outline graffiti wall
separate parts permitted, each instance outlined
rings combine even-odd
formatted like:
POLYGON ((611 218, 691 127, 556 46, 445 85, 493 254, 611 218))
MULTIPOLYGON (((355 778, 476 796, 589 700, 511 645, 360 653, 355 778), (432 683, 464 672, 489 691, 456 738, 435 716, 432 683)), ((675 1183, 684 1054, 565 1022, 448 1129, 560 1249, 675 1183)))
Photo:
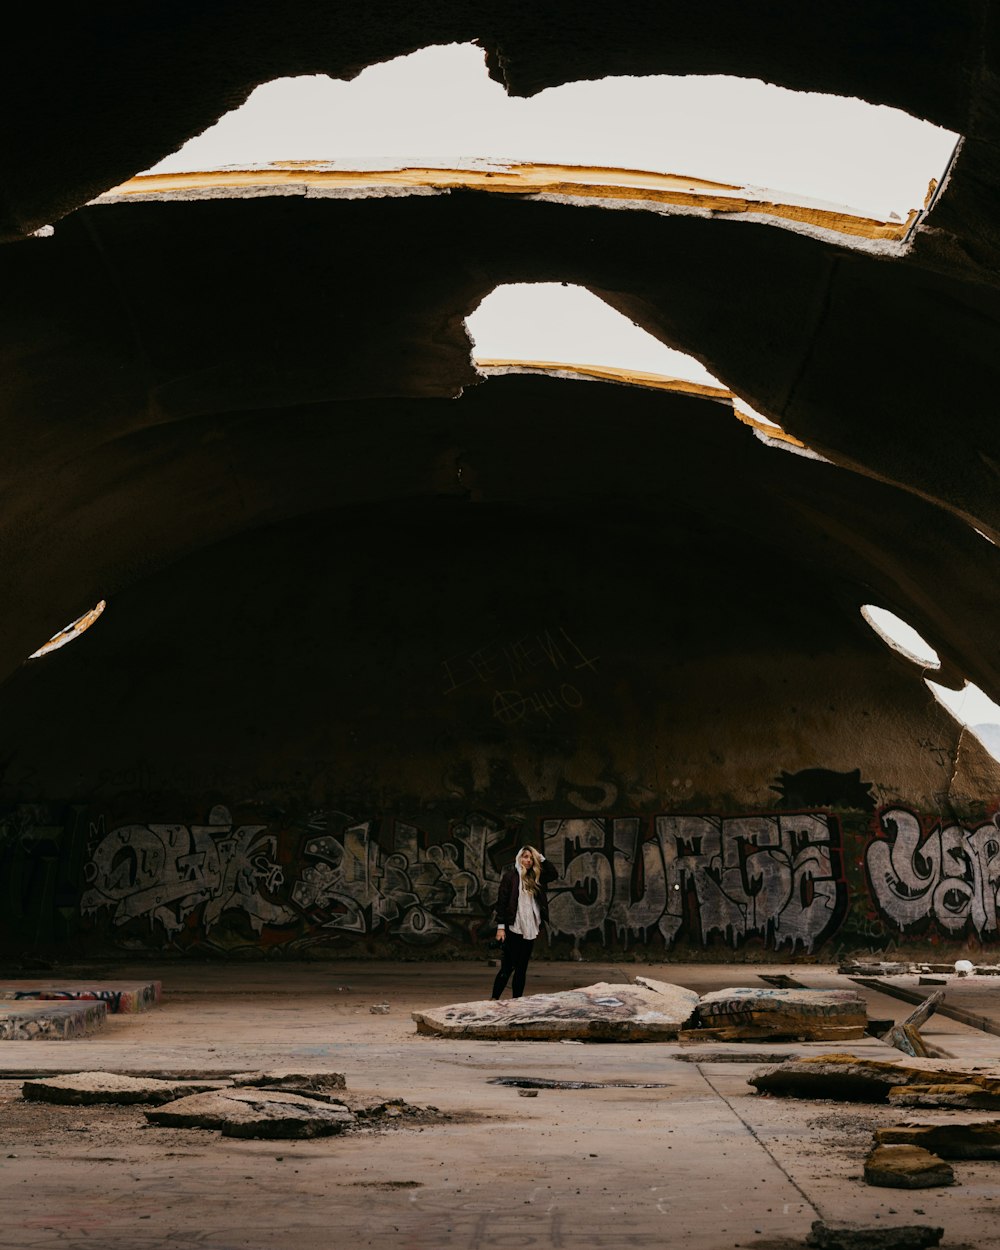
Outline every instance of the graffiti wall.
MULTIPOLYGON (((487 937, 501 871, 525 836, 480 813, 451 825, 447 839, 433 842, 418 826, 397 820, 357 822, 331 832, 322 814, 314 814, 295 841, 260 824, 235 824, 226 808, 216 807, 205 824, 130 824, 111 829, 95 828, 80 906, 83 917, 94 927, 160 944, 225 946, 236 935, 291 954, 319 945, 346 946, 365 938, 420 947, 479 944, 487 937)), ((726 817, 711 815, 545 819, 533 839, 560 874, 550 889, 550 942, 571 949, 592 943, 610 953, 652 943, 667 951, 680 943, 702 947, 722 943, 732 950, 752 940, 769 949, 812 954, 837 927, 846 903, 839 822, 827 813, 782 813, 726 817)))
POLYGON ((981 940, 995 938, 998 932, 998 898, 1000 894, 1000 831, 997 816, 973 827, 925 819, 902 807, 881 812, 878 832, 866 850, 866 867, 872 898, 885 923, 903 934, 921 934, 933 927, 949 935, 973 934, 981 940))
POLYGON ((437 956, 483 953, 492 935, 492 911, 502 870, 522 842, 532 841, 556 867, 546 942, 555 956, 580 951, 599 959, 640 952, 650 957, 813 957, 832 960, 846 956, 995 941, 1000 933, 1000 816, 967 821, 944 820, 899 806, 862 810, 575 816, 514 821, 481 812, 425 824, 376 813, 361 821, 341 812, 313 811, 296 820, 239 820, 220 804, 200 823, 116 823, 77 806, 59 813, 37 806, 6 815, 0 825, 0 878, 7 905, 3 938, 23 950, 72 940, 83 949, 270 954, 291 957, 341 953, 377 957, 415 951, 437 956))

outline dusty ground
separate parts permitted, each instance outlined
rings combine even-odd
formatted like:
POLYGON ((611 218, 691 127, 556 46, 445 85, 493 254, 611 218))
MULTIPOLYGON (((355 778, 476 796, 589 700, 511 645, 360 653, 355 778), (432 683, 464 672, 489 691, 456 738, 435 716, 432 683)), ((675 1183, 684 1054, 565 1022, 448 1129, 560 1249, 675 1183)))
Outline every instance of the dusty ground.
MULTIPOLYGON (((147 1015, 111 1018, 106 1031, 87 1041, 4 1043, 0 1047, 0 1248, 53 1247, 220 1249, 357 1245, 413 1248, 646 1247, 683 1244, 698 1250, 787 1250, 800 1245, 813 1220, 940 1224, 946 1229, 943 1247, 1000 1248, 1000 1163, 955 1163, 960 1184, 947 1190, 899 1191, 867 1188, 859 1177, 873 1126, 901 1122, 890 1108, 762 1098, 747 1085, 747 1054, 822 1053, 830 1045, 803 1046, 461 1042, 417 1036, 408 1015, 415 1007, 484 997, 494 972, 481 964, 344 964, 300 966, 170 966, 154 971, 164 982, 164 1004, 147 1015), (44 1072, 96 1069, 156 1073, 219 1073, 278 1066, 345 1072, 349 1088, 438 1107, 443 1116, 404 1117, 387 1129, 298 1142, 236 1141, 211 1132, 146 1127, 141 1107, 75 1108, 22 1102, 18 1077, 44 1072), (541 1090, 535 1099, 487 1082, 498 1075, 665 1083, 654 1089, 541 1090)), ((934 1016, 923 1035, 964 1062, 1000 1068, 1000 1037, 934 1016)), ((528 992, 630 978, 628 965, 534 963, 528 992)), ((703 991, 735 984, 762 984, 753 968, 666 965, 637 971, 703 991)), ((1000 979, 948 983, 948 1001, 1000 1021, 1000 979)), ((768 968, 763 973, 789 972, 808 986, 845 984, 831 968, 768 968)), ((871 994, 869 1015, 900 1019, 912 1008, 883 994, 871 994)), ((951 1112, 908 1113, 920 1122, 991 1117, 951 1112)), ((881 1059, 897 1053, 868 1039, 849 1048, 881 1059)), ((149 976, 149 968, 107 969, 107 980, 149 976)))

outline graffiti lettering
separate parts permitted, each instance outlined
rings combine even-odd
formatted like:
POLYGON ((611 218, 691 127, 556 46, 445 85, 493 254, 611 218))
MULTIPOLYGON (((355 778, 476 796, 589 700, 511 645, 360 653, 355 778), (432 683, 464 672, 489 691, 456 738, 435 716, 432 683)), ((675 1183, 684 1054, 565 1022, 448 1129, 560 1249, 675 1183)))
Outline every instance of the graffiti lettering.
MULTIPOLYGON (((139 920, 175 936, 184 928, 210 933, 226 913, 242 914, 258 935, 265 926, 286 930, 268 941, 290 946, 382 935, 419 947, 476 933, 491 914, 499 882, 495 852, 512 837, 503 823, 477 813, 451 826, 449 839, 434 842, 417 826, 400 820, 386 821, 375 836, 373 821, 343 825, 334 834, 314 812, 301 826, 288 880, 277 862, 277 835, 258 825, 233 827, 229 813, 220 807, 205 825, 129 825, 101 835, 92 852, 81 909, 91 916, 106 908, 115 927, 139 920)), ((840 829, 833 816, 784 813, 747 816, 661 816, 654 820, 600 815, 543 821, 540 845, 559 875, 550 888, 550 938, 626 945, 658 937, 669 947, 683 939, 704 946, 719 938, 734 946, 753 937, 776 949, 812 951, 833 932, 843 916, 846 888, 840 872, 840 829)))
POLYGON ((278 891, 285 879, 275 859, 276 837, 266 833, 266 826, 240 826, 234 830, 225 808, 215 808, 207 826, 159 825, 131 825, 108 832, 97 844, 84 871, 89 887, 81 897, 81 913, 92 915, 104 908, 112 908, 112 923, 119 927, 140 916, 161 924, 169 936, 178 933, 193 910, 202 908, 200 920, 208 933, 228 909, 241 909, 256 933, 266 925, 281 925, 296 920, 295 911, 264 896, 278 891))
POLYGON ((706 946, 717 934, 734 946, 755 935, 777 949, 785 944, 812 952, 839 924, 847 898, 840 868, 839 831, 831 818, 820 814, 790 815, 782 814, 726 818, 714 816, 657 817, 654 840, 640 841, 640 822, 635 819, 545 821, 543 827, 545 852, 561 872, 550 905, 551 928, 578 940, 595 931, 603 936, 606 921, 620 937, 643 936, 656 925, 670 947, 684 934, 706 946), (605 847, 610 833, 610 859, 605 847))
POLYGON ((926 833, 918 816, 906 809, 896 808, 881 813, 879 834, 866 850, 866 866, 873 897, 881 912, 902 931, 934 921, 951 934, 970 928, 981 936, 996 934, 998 927, 998 892, 1000 888, 1000 832, 993 820, 969 829, 960 824, 945 825, 936 821, 926 833))
POLYGON ((346 829, 341 843, 329 836, 309 839, 304 854, 318 863, 306 865, 292 889, 292 900, 323 928, 365 934, 386 927, 391 935, 415 945, 429 944, 452 932, 452 920, 481 916, 495 901, 499 875, 489 862, 488 851, 503 835, 503 827, 476 815, 454 829, 456 840, 428 846, 417 827, 396 821, 393 853, 386 855, 370 837, 370 823, 346 829))

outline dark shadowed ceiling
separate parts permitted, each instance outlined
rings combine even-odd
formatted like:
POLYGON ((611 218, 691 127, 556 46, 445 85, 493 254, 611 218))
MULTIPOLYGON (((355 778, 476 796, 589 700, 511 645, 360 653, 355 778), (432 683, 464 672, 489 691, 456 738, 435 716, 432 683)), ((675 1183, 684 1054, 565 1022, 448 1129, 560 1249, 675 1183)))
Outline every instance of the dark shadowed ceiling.
MULTIPOLYGON (((875 602, 911 622, 941 654, 946 684, 971 680, 1000 701, 1000 431, 995 416, 1000 368, 1000 188, 997 11, 987 0, 840 3, 592 4, 249 4, 67 5, 45 29, 20 31, 0 89, 9 124, 0 140, 0 303, 5 453, 0 470, 0 678, 6 681, 7 796, 71 797, 136 753, 200 767, 211 756, 248 786, 271 759, 283 777, 323 774, 316 798, 341 785, 373 797, 447 798, 449 759, 519 777, 510 799, 532 798, 526 760, 558 756, 583 786, 648 769, 654 728, 675 755, 687 748, 705 800, 765 798, 768 769, 826 767, 892 776, 895 793, 947 796, 959 773, 959 736, 910 667, 867 630, 859 607, 875 602), (356 199, 234 194, 89 203, 202 131, 272 77, 316 72, 349 78, 368 65, 429 44, 477 39, 493 73, 513 95, 607 74, 733 74, 889 104, 962 133, 962 144, 946 184, 904 244, 876 249, 768 222, 635 211, 476 192, 356 199), (764 447, 721 402, 569 378, 479 375, 463 320, 500 282, 580 283, 663 341, 690 353, 829 464, 764 447), (558 624, 604 662, 602 684, 570 727, 531 731, 491 700, 459 706, 439 686, 449 657, 558 624), (26 655, 101 597, 108 617, 73 647, 23 668, 26 655), (945 744, 945 763, 921 762, 928 726, 945 744), (331 782, 334 756, 350 760, 351 781, 331 782)), ((963 796, 996 781, 974 744, 963 796)))

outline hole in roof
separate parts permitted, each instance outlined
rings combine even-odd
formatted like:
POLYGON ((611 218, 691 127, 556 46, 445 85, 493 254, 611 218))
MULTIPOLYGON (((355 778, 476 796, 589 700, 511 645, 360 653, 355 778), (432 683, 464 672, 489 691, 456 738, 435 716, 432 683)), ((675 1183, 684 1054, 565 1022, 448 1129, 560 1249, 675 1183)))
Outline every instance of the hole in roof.
POLYGON ((861 614, 872 629, 892 648, 900 653, 908 659, 924 668, 941 668, 940 658, 935 650, 922 637, 917 631, 889 610, 869 604, 861 607, 861 614))
POLYGON ((529 364, 594 367, 616 372, 645 374, 667 379, 677 379, 718 390, 721 397, 729 397, 724 385, 693 357, 668 347, 583 287, 559 283, 519 283, 500 285, 487 295, 465 322, 474 341, 473 361, 483 365, 519 362, 529 364))
POLYGON ((474 345, 473 361, 484 373, 537 370, 553 373, 573 373, 635 385, 677 390, 732 403, 735 414, 767 445, 819 460, 824 459, 784 432, 779 425, 760 414, 732 392, 694 357, 665 345, 584 287, 566 283, 503 283, 487 295, 465 321, 474 345))
POLYGON ((106 601, 102 600, 93 608, 60 631, 41 647, 30 655, 30 659, 40 658, 72 642, 92 626, 105 610, 106 601))
POLYGON ((993 758, 1000 761, 1000 707, 978 687, 968 682, 958 691, 942 686, 926 678, 927 685, 936 698, 956 720, 976 736, 993 758))
POLYGON ((279 79, 256 88, 246 103, 147 172, 186 172, 299 160, 328 162, 354 169, 391 167, 395 163, 458 168, 484 160, 596 166, 692 176, 755 189, 772 187, 780 199, 819 202, 883 220, 902 219, 925 203, 930 182, 943 178, 959 136, 896 110, 850 98, 795 92, 756 80, 711 76, 611 78, 552 87, 529 99, 511 98, 487 75, 483 51, 472 44, 433 46, 367 69, 349 83, 320 76, 279 79))

